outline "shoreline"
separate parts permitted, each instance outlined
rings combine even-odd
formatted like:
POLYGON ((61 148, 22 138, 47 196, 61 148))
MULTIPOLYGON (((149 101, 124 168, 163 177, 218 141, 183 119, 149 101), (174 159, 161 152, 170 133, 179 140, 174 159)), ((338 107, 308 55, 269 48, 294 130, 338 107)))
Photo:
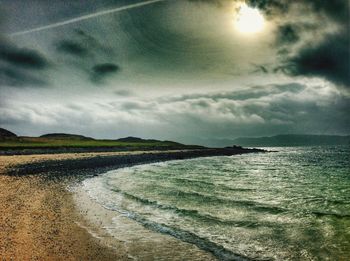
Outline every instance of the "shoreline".
POLYGON ((145 227, 141 224, 122 213, 108 209, 99 204, 89 196, 87 192, 81 187, 76 187, 73 196, 76 205, 76 209, 82 215, 78 225, 86 229, 92 237, 97 238, 101 244, 110 248, 118 252, 122 249, 126 257, 131 260, 176 260, 180 261, 184 260, 203 261, 201 260, 214 261, 218 260, 213 254, 197 247, 196 245, 182 241, 170 235, 151 230, 145 227))
MULTIPOLYGON (((209 150, 171 151, 167 152, 161 151, 122 152, 34 155, 0 156, 0 200, 3 213, 0 219, 0 257, 7 259, 18 259, 25 260, 38 258, 44 260, 55 258, 59 260, 67 259, 74 260, 129 260, 131 256, 137 256, 138 251, 146 251, 142 246, 133 246, 131 251, 118 238, 106 240, 106 235, 100 238, 92 236, 89 231, 93 227, 85 217, 84 211, 79 210, 75 204, 73 192, 66 190, 68 186, 92 176, 96 176, 109 170, 141 164, 171 160, 211 156, 231 155, 258 152, 262 150, 213 149, 209 150), (111 248, 111 241, 115 248, 111 248)), ((164 252, 169 244, 163 244, 164 249, 158 248, 157 242, 173 242, 169 245, 175 245, 187 253, 196 253, 200 256, 206 256, 205 260, 215 260, 211 254, 202 250, 191 244, 185 243, 174 238, 156 233, 158 240, 146 240, 147 248, 159 253, 164 252)))
POLYGON ((16 167, 8 170, 5 174, 12 176, 38 175, 38 174, 50 177, 83 176, 88 172, 97 175, 112 169, 123 167, 127 167, 135 165, 173 160, 189 159, 201 157, 224 156, 230 156, 249 153, 266 152, 265 150, 257 149, 233 148, 225 148, 221 149, 200 149, 190 150, 150 151, 111 152, 96 153, 79 153, 57 154, 14 155, 10 156, 0 156, 2 158, 10 158, 14 159, 19 158, 16 162, 16 167), (25 162, 20 161, 30 157, 33 161, 25 162), (44 175, 48 173, 50 175, 44 175))

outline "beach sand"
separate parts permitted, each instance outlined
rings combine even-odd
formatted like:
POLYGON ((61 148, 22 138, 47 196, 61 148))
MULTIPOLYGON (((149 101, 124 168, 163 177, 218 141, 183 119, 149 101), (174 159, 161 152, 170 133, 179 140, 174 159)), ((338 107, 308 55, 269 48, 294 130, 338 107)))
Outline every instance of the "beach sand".
POLYGON ((120 152, 110 152, 108 153, 93 153, 37 155, 0 156, 0 260, 130 260, 134 259, 145 260, 216 260, 211 254, 201 250, 193 245, 182 242, 172 237, 147 230, 135 222, 123 217, 114 217, 114 213, 106 210, 82 194, 82 191, 73 192, 67 190, 67 186, 71 184, 72 179, 52 179, 39 175, 26 175, 14 176, 6 174, 18 165, 40 162, 60 161, 76 159, 109 157, 120 154, 120 152), (101 218, 112 221, 120 228, 120 238, 110 236, 106 230, 101 229, 101 218), (133 237, 126 232, 133 231, 133 237), (78 199, 80 204, 76 204, 78 199))
POLYGON ((65 259, 70 260, 90 260, 94 259, 109 260, 123 259, 123 254, 100 244, 96 238, 94 238, 84 229, 75 224, 75 221, 81 218, 75 210, 75 206, 71 194, 66 189, 66 184, 63 182, 50 182, 38 176, 27 176, 15 177, 3 175, 9 168, 13 168, 17 164, 22 164, 53 159, 65 159, 70 158, 75 155, 60 155, 10 156, 0 156, 0 207, 1 211, 0 220, 0 260, 61 260, 65 259))

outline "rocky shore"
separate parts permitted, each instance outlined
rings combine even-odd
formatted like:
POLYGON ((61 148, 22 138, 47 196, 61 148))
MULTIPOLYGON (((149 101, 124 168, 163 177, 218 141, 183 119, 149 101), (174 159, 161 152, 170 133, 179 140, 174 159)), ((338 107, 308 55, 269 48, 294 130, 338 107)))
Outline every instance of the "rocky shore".
POLYGON ((228 156, 247 153, 265 152, 264 150, 256 149, 248 149, 237 147, 233 147, 231 148, 184 150, 160 151, 142 151, 111 153, 89 153, 82 157, 78 156, 81 154, 71 154, 75 156, 65 158, 64 160, 60 159, 56 160, 54 156, 49 160, 39 161, 23 164, 19 164, 7 171, 7 175, 20 175, 43 174, 48 174, 52 176, 63 175, 72 175, 72 173, 78 175, 84 171, 89 171, 96 174, 104 172, 109 169, 134 165, 171 160, 187 159, 199 157, 222 156, 228 156))

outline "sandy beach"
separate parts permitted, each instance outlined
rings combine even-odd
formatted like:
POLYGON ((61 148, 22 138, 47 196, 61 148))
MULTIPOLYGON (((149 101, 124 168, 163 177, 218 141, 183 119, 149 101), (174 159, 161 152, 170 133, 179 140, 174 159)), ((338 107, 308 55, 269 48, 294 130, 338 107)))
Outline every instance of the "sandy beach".
POLYGON ((5 260, 127 260, 141 257, 146 260, 162 259, 162 254, 171 252, 172 260, 183 260, 187 258, 194 260, 216 260, 213 256, 191 244, 185 243, 172 237, 149 231, 145 228, 125 218, 119 218, 120 227, 133 227, 134 232, 145 235, 142 240, 114 238, 99 229, 99 220, 98 215, 108 217, 109 213, 86 198, 81 200, 81 192, 74 192, 67 190, 68 186, 85 176, 87 172, 96 176, 96 169, 91 167, 94 161, 98 167, 97 173, 104 171, 103 164, 108 168, 116 168, 125 161, 124 157, 134 155, 128 160, 130 165, 154 160, 159 156, 159 160, 171 159, 171 157, 178 158, 181 153, 187 157, 199 156, 180 152, 152 152, 124 152, 34 155, 0 156, 0 201, 2 213, 0 217, 0 257, 5 260), (67 163, 69 168, 76 163, 83 172, 83 176, 72 175, 61 177, 62 171, 66 171, 67 163), (77 206, 76 201, 77 197, 84 203, 77 206), (26 166, 30 171, 25 173, 26 166), (85 168, 77 162, 84 164, 85 168), (137 157, 133 162, 133 156, 137 157), (117 161, 122 158, 122 162, 117 161))
POLYGON ((107 260, 124 259, 122 251, 117 252, 101 244, 84 229, 76 225, 75 221, 81 218, 75 210, 75 206, 70 193, 66 189, 66 183, 62 182, 50 182, 38 176, 28 176, 16 177, 4 175, 6 171, 18 164, 23 164, 38 161, 49 160, 54 157, 64 159, 72 155, 38 155, 34 156, 2 156, 0 159, 1 164, 0 187, 0 201, 2 213, 0 217, 0 257, 4 260, 90 260, 98 259, 107 260))

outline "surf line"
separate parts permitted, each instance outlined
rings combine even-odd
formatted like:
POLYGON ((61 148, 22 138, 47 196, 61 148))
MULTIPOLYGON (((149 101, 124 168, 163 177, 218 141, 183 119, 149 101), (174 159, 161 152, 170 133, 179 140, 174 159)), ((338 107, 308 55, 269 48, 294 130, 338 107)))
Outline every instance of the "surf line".
POLYGON ((138 8, 148 5, 155 4, 155 3, 167 1, 168 0, 147 0, 149 1, 145 1, 137 3, 119 7, 107 10, 94 13, 74 18, 68 20, 55 23, 27 30, 16 32, 9 35, 13 37, 41 31, 59 27, 62 26, 78 22, 86 20, 100 16, 106 15, 123 11, 131 9, 138 8))

